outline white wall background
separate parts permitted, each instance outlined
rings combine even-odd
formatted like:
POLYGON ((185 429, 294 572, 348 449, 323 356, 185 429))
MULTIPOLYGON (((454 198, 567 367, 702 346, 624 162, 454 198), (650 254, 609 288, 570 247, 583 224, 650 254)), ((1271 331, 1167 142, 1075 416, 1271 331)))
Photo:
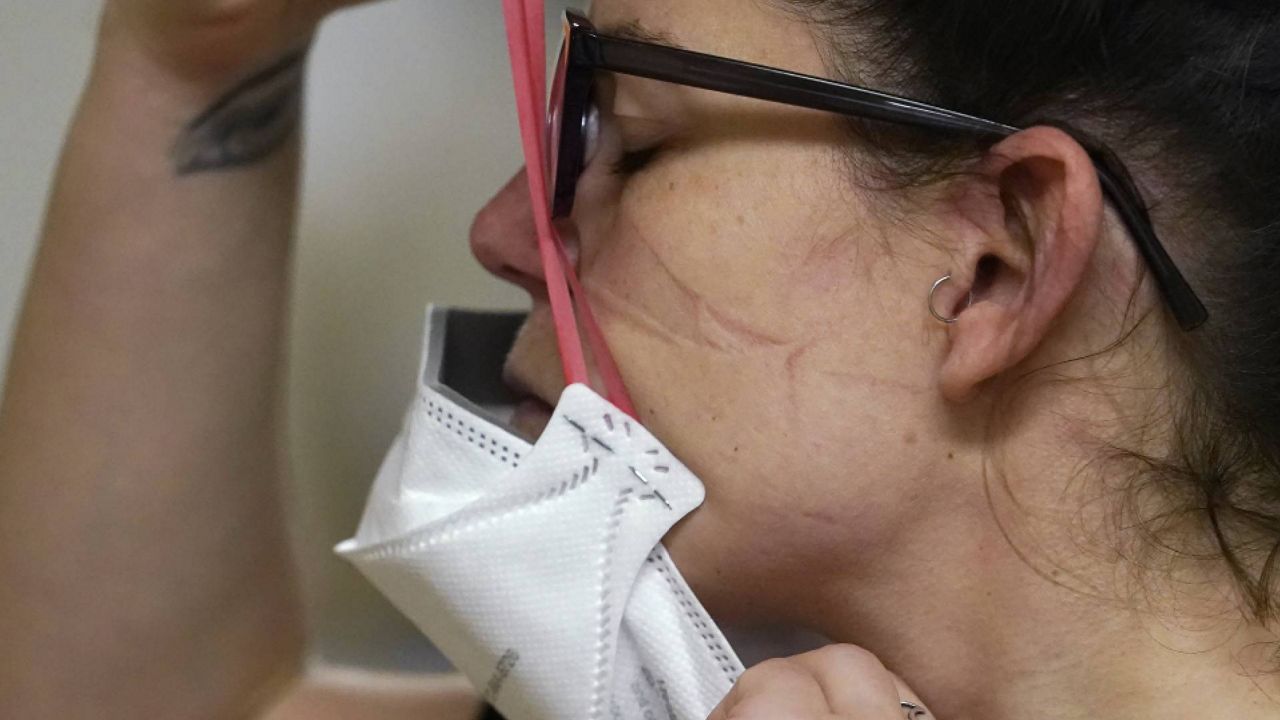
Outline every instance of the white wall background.
MULTIPOLYGON (((330 554, 330 547, 353 531, 370 480, 399 423, 416 370, 423 307, 429 301, 487 307, 519 307, 524 298, 490 278, 470 259, 466 239, 471 216, 521 163, 498 0, 395 0, 342 13, 325 25, 314 54, 310 78, 306 168, 296 270, 289 388, 295 522, 317 654, 328 661, 405 669, 436 669, 441 664, 426 644, 361 578, 330 554)), ((88 69, 100 0, 0 0, 0 368, 2 372, 61 139, 88 69)), ((554 32, 561 2, 548 2, 548 20, 554 32)))

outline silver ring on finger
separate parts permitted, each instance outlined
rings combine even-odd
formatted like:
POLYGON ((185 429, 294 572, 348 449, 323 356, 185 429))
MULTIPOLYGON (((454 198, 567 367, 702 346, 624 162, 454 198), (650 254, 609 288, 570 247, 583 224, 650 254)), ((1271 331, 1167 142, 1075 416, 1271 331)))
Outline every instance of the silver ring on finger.
POLYGON ((900 701, 900 705, 905 712, 906 720, 917 720, 929 717, 929 713, 924 707, 914 703, 906 701, 900 701))

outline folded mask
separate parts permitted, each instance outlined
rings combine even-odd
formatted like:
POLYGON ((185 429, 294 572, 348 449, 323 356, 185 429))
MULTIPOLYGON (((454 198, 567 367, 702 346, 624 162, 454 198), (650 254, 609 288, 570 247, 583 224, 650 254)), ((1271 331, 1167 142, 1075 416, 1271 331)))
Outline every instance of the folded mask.
POLYGON ((504 400, 493 379, 519 319, 431 310, 418 391, 403 428, 377 476, 357 535, 336 549, 374 583, 509 720, 564 720, 606 718, 613 720, 705 720, 743 671, 740 661, 680 575, 660 541, 672 526, 704 500, 703 484, 642 426, 582 384, 566 389, 543 436, 532 446, 504 429, 494 413, 504 400))

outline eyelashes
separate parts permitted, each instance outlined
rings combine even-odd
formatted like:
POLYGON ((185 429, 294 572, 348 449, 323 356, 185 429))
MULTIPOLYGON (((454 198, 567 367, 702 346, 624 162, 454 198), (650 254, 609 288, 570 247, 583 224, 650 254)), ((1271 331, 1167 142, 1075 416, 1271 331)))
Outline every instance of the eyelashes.
POLYGON ((662 145, 655 145, 636 150, 623 152, 616 161, 612 163, 611 171, 613 175, 624 178, 632 176, 640 172, 653 163, 662 151, 662 145))

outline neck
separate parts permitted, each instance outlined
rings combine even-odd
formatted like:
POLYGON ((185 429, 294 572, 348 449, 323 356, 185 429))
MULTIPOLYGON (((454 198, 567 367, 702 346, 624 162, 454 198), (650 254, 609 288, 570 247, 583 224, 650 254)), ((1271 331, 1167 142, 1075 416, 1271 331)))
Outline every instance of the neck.
MULTIPOLYGON (((1276 636, 1244 622, 1240 613, 1223 602, 1229 582, 1214 584, 1213 607, 1178 596, 1169 575, 1136 582, 1135 566, 1109 549, 1109 555, 1083 546, 1079 538, 1023 532, 1010 524, 1031 512, 1027 505, 999 507, 999 479, 989 478, 982 462, 973 462, 970 471, 943 480, 952 487, 975 488, 965 510, 955 506, 923 515, 885 546, 872 563, 860 562, 847 577, 831 578, 814 607, 815 628, 833 640, 863 646, 877 654, 921 694, 938 717, 953 720, 1091 719, 1274 718, 1280 714, 1280 672, 1274 671, 1276 636), (1161 597, 1158 611, 1150 599, 1161 597)), ((1011 489, 1038 509, 1062 503, 1064 516, 1081 517, 1079 504, 1067 511, 1063 491, 1073 480, 1054 468, 1080 467, 1053 451, 1044 467, 1019 467, 1011 477, 1036 478, 1035 487, 1011 489)), ((1020 448, 1063 447, 1022 442, 1020 448)))
POLYGON ((952 720, 1022 720, 1026 718, 1155 719, 1225 717, 1240 719, 1275 718, 1280 706, 1266 695, 1280 699, 1280 685, 1274 676, 1259 676, 1266 658, 1252 649, 1269 639, 1239 624, 1215 623, 1212 630, 1176 628, 1155 618, 1054 584, 1026 566, 1022 559, 985 543, 971 545, 947 560, 954 567, 970 570, 956 575, 905 568, 896 579, 876 585, 875 598, 860 597, 857 586, 836 594, 846 599, 841 609, 823 612, 844 621, 823 629, 832 640, 862 645, 876 653, 925 697, 937 717, 952 720), (991 561, 1006 553, 1012 556, 997 566, 991 561))

